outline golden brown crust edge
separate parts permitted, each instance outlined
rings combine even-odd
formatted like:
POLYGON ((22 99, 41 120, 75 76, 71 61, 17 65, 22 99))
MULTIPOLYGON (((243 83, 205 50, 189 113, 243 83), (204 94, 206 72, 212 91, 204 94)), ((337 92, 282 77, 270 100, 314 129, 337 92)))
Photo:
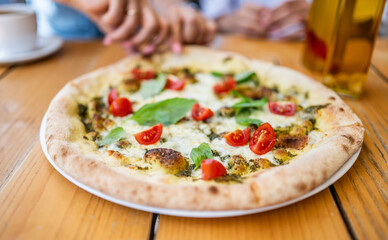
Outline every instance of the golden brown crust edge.
MULTIPOLYGON (((356 123, 352 125, 339 127, 326 132, 328 136, 325 141, 309 152, 301 156, 290 164, 258 173, 255 177, 241 184, 227 185, 222 184, 180 185, 172 185, 148 182, 120 173, 109 167, 102 161, 100 156, 91 152, 87 154, 71 141, 72 134, 83 125, 77 118, 76 110, 77 104, 73 96, 81 93, 79 86, 75 87, 74 83, 70 83, 55 97, 47 113, 46 141, 50 155, 58 166, 75 179, 104 193, 120 199, 134 203, 160 207, 197 210, 215 210, 250 209, 282 202, 301 196, 325 181, 361 146, 364 130, 360 124, 356 123)), ((80 78, 77 82, 87 88, 93 76, 109 71, 105 69, 91 75, 80 78)))

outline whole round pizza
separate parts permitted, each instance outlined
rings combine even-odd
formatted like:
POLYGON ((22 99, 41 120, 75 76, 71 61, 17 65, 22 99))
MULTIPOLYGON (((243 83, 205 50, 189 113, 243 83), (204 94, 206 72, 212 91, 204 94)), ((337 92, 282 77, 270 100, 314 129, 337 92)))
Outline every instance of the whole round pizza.
POLYGON ((336 94, 319 83, 295 71, 268 63, 243 57, 237 54, 198 47, 187 47, 181 55, 167 53, 145 58, 138 56, 129 57, 115 64, 80 77, 68 83, 53 100, 46 114, 47 122, 45 132, 48 153, 59 168, 78 181, 109 196, 132 203, 165 208, 196 210, 227 210, 252 209, 288 201, 307 193, 330 178, 362 145, 364 129, 360 120, 336 94))

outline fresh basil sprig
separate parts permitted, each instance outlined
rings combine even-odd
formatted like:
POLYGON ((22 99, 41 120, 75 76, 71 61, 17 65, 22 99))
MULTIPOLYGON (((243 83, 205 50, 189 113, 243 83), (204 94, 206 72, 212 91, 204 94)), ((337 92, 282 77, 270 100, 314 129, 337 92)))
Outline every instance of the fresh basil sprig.
POLYGON ((118 141, 126 134, 125 130, 121 127, 117 127, 113 129, 102 139, 102 140, 98 142, 98 145, 109 145, 118 141))
POLYGON ((197 148, 193 148, 190 154, 190 157, 191 159, 194 163, 196 167, 195 169, 197 169, 200 167, 201 163, 204 159, 209 159, 213 158, 213 154, 211 149, 209 145, 206 143, 201 143, 197 148))
POLYGON ((140 92, 143 97, 144 98, 148 98, 156 95, 162 91, 163 91, 167 81, 167 78, 165 74, 161 73, 160 72, 155 80, 150 80, 142 82, 140 89, 140 92))
POLYGON ((249 98, 243 98, 241 101, 233 105, 232 107, 238 111, 239 111, 243 109, 255 108, 259 108, 263 106, 267 103, 267 99, 265 98, 263 98, 259 100, 253 100, 249 98))
POLYGON ((263 106, 267 103, 267 99, 265 98, 263 98, 259 100, 255 100, 249 99, 250 100, 245 99, 237 103, 232 106, 234 109, 251 108, 258 108, 263 106))
POLYGON ((224 73, 213 71, 212 70, 211 75, 212 75, 216 77, 221 78, 224 74, 224 73))
MULTIPOLYGON (((237 84, 240 84, 248 82, 252 80, 257 80, 257 76, 255 72, 251 71, 245 71, 243 72, 242 72, 234 74, 234 79, 235 79, 237 84)), ((218 78, 222 78, 222 77, 227 74, 225 73, 214 71, 212 71, 211 74, 212 75, 218 78)))
POLYGON ((262 121, 258 119, 248 118, 240 117, 236 117, 236 122, 240 125, 244 126, 248 126, 252 124, 259 126, 263 123, 262 121))
POLYGON ((144 105, 132 115, 131 119, 135 120, 137 122, 141 125, 151 126, 156 124, 161 123, 165 126, 169 125, 174 124, 178 121, 183 118, 196 102, 197 101, 189 99, 183 98, 173 98, 154 103, 144 105))
POLYGON ((254 109, 259 108, 263 106, 267 103, 267 99, 263 98, 259 100, 253 100, 250 98, 244 96, 240 93, 236 91, 232 91, 232 94, 237 97, 241 98, 241 101, 232 106, 236 111, 236 114, 235 119, 238 124, 244 126, 248 126, 252 124, 259 126, 262 124, 262 121, 258 119, 249 118, 249 117, 251 113, 254 109))
POLYGON ((251 80, 255 77, 257 77, 256 73, 252 71, 246 71, 244 72, 238 73, 234 75, 234 77, 236 81, 237 84, 239 84, 247 82, 251 80))

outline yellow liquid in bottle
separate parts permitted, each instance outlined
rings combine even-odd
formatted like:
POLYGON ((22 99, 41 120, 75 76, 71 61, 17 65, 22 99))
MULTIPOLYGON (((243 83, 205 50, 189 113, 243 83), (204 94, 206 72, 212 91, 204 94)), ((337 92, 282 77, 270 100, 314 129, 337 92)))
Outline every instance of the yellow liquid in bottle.
POLYGON ((380 22, 385 0, 338 0, 334 1, 316 0, 312 4, 307 31, 306 46, 303 59, 305 66, 314 71, 319 72, 322 76, 322 82, 337 92, 354 97, 359 97, 366 81, 370 62, 377 33, 380 22))

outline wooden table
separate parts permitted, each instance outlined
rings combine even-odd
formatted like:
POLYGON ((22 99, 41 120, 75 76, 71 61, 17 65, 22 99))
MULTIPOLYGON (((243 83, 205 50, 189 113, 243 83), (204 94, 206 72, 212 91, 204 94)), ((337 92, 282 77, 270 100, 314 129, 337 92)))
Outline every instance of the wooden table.
MULTIPOLYGON (((360 156, 352 168, 338 181, 327 189, 301 202, 269 212, 240 217, 213 219, 199 219, 174 217, 139 211, 114 204, 92 195, 69 182, 52 167, 42 152, 39 140, 39 127, 43 116, 51 100, 67 81, 92 70, 112 63, 125 56, 124 52, 117 46, 105 47, 99 42, 78 43, 74 42, 67 42, 62 50, 50 58, 32 64, 0 68, 0 239, 145 239, 336 239, 388 239, 388 233, 388 88, 388 39, 379 39, 374 54, 365 93, 362 99, 357 101, 345 100, 362 120, 366 129, 364 143, 360 156)), ((301 63, 302 43, 280 43, 252 40, 229 36, 219 37, 213 45, 217 48, 239 52, 247 56, 274 62, 309 74, 301 63)))

